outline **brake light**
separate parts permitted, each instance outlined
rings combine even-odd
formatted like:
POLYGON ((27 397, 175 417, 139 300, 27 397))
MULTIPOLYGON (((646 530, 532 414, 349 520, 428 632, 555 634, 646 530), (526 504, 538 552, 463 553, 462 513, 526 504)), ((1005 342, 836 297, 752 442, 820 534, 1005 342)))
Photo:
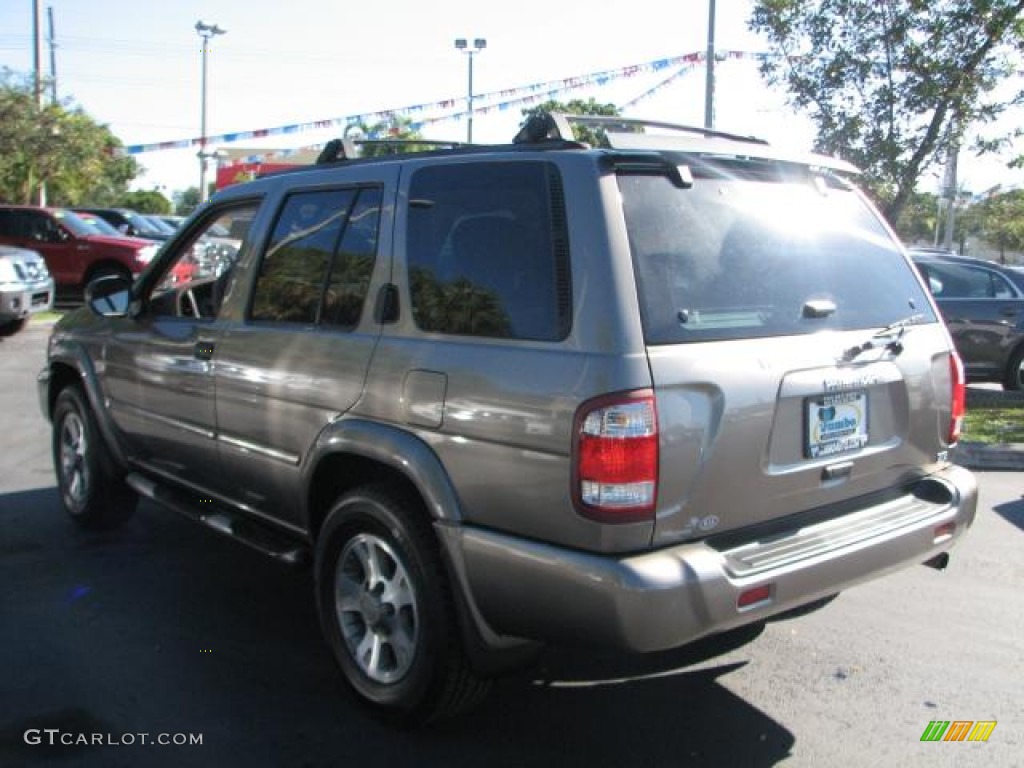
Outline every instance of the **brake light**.
POLYGON ((965 375, 962 362, 955 350, 950 355, 950 373, 952 389, 952 396, 951 415, 947 442, 951 445, 955 445, 960 439, 965 413, 966 390, 965 375))
POLYGON ((647 389, 608 396, 589 401, 580 407, 575 420, 573 462, 573 495, 578 511, 585 516, 607 523, 634 522, 653 518, 656 503, 658 472, 658 435, 656 409, 653 391, 647 389))

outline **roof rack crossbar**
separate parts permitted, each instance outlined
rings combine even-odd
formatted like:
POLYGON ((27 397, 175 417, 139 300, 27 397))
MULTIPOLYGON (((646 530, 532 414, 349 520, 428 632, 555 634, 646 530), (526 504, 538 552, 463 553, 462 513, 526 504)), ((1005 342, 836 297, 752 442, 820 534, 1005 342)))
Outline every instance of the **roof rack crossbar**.
MULTIPOLYGON (((644 119, 613 116, 558 114, 552 113, 551 117, 555 125, 571 127, 574 123, 603 129, 609 132, 620 132, 643 133, 645 128, 656 128, 700 135, 709 138, 717 138, 768 146, 768 141, 757 137, 730 133, 699 127, 644 119)), ((571 129, 569 135, 562 138, 572 139, 571 129)))
POLYGON ((358 138, 343 137, 330 140, 325 145, 316 161, 317 165, 340 161, 356 159, 361 155, 357 148, 363 146, 386 147, 390 149, 389 154, 399 154, 402 147, 420 146, 432 149, 455 149, 467 146, 472 146, 463 142, 425 139, 394 139, 390 138, 380 139, 358 138))

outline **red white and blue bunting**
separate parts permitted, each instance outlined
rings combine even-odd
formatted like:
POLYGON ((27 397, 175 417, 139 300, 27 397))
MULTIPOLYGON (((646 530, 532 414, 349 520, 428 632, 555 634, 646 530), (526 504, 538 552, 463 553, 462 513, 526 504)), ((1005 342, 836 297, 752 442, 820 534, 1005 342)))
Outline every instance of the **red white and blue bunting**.
MULTIPOLYGON (((643 74, 675 69, 673 73, 638 96, 619 107, 624 110, 650 97, 705 62, 705 52, 692 52, 679 56, 659 59, 640 64, 491 92, 474 96, 474 115, 503 112, 513 108, 553 99, 567 92, 593 86, 603 86, 609 83, 643 74)), ((259 129, 208 136, 205 145, 216 145, 332 129, 343 130, 351 126, 371 125, 401 117, 410 119, 409 128, 415 132, 431 124, 465 119, 467 110, 451 111, 468 100, 464 97, 381 111, 259 129)), ((160 151, 200 147, 204 144, 199 136, 178 140, 126 146, 120 152, 131 155, 160 151)), ((230 164, 258 163, 287 158, 291 155, 320 148, 319 144, 300 148, 278 150, 271 153, 235 158, 230 164)), ((717 57, 733 59, 761 60, 765 54, 738 51, 718 52, 717 57)))

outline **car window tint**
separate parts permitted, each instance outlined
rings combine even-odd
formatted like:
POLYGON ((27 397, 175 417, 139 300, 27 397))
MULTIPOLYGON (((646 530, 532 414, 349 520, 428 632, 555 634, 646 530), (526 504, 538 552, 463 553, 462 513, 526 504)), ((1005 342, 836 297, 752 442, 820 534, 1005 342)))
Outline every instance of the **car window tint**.
POLYGON ((255 287, 250 316, 252 320, 312 324, 316 321, 332 257, 343 230, 343 226, 357 194, 356 189, 345 189, 295 193, 287 198, 279 215, 263 259, 255 287))
POLYGON ((422 168, 412 177, 406 245, 413 316, 419 329, 440 333, 550 341, 563 339, 569 331, 570 306, 569 257, 560 175, 552 164, 536 162, 517 163, 470 163, 422 168))
POLYGON ((327 288, 325 294, 321 321, 326 324, 350 328, 356 326, 359 322, 372 275, 377 249, 381 199, 381 191, 378 187, 360 190, 357 200, 347 221, 339 245, 332 262, 327 288))
POLYGON ((812 333, 822 330, 847 330, 883 326, 916 313, 934 319, 927 299, 912 268, 882 224, 855 192, 828 178, 769 168, 748 170, 739 162, 736 167, 694 166, 694 186, 682 190, 664 176, 620 173, 618 178, 640 300, 641 316, 648 344, 661 344, 812 333), (825 314, 817 311, 819 306, 835 307, 825 314))

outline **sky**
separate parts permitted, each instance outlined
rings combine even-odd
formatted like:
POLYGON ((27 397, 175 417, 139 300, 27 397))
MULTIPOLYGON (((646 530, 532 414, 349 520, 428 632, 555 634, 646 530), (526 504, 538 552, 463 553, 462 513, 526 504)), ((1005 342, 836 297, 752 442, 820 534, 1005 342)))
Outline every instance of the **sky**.
MULTIPOLYGON (((411 107, 423 107, 407 114, 417 121, 427 119, 421 132, 430 139, 465 140, 465 119, 439 119, 465 108, 469 58, 453 46, 455 38, 486 39, 486 48, 473 57, 473 87, 477 110, 472 131, 476 142, 509 142, 528 103, 520 104, 537 83, 559 88, 569 79, 603 71, 603 83, 559 92, 558 99, 591 98, 621 106, 649 94, 623 111, 625 115, 695 125, 704 124, 704 66, 689 68, 667 83, 663 82, 683 67, 659 68, 637 66, 706 50, 708 25, 708 0, 633 0, 627 5, 603 6, 596 2, 519 0, 495 5, 483 0, 392 0, 386 3, 350 3, 326 0, 40 0, 44 71, 49 74, 47 7, 53 9, 58 98, 71 100, 130 146, 185 140, 200 136, 202 43, 194 27, 198 20, 228 30, 208 47, 207 136, 308 124, 411 107)), ((736 57, 716 65, 715 128, 758 136, 793 150, 808 150, 814 137, 810 123, 787 107, 784 94, 763 84, 751 57, 736 57)), ((195 147, 135 154, 147 172, 133 186, 167 194, 199 184, 199 164, 195 147)), ((32 72, 32 0, 0 0, 0 68, 32 72)), ((716 0, 716 49, 756 53, 767 48, 746 26, 753 0, 716 0)), ((1024 186, 1024 171, 1007 171, 1004 159, 979 162, 961 156, 961 183, 976 193, 996 184, 1024 186)), ((320 131, 305 130, 259 139, 210 145, 231 149, 314 146, 340 134, 342 122, 320 131)), ((926 191, 938 191, 940 170, 921 183, 926 191)))

